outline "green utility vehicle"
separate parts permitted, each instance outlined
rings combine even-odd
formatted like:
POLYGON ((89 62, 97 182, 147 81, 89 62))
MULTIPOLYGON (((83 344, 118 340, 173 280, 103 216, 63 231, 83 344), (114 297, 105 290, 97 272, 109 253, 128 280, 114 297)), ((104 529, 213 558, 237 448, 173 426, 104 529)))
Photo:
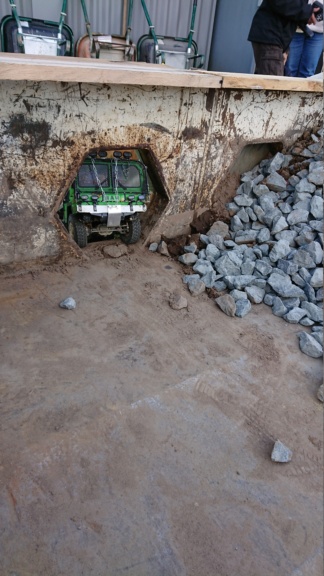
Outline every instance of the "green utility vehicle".
POLYGON ((82 248, 86 246, 90 235, 95 234, 105 237, 117 232, 126 244, 132 244, 139 240, 141 232, 141 226, 139 214, 146 211, 149 194, 147 168, 141 160, 133 158, 134 153, 127 151, 114 151, 110 158, 105 150, 97 153, 91 153, 82 164, 76 178, 68 191, 58 212, 63 223, 78 246, 82 248))

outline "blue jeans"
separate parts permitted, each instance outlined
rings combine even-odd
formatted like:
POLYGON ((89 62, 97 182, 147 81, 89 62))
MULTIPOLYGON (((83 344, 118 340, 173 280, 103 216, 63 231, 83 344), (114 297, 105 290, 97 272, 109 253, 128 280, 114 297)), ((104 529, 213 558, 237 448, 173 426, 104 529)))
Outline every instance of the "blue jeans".
POLYGON ((311 38, 306 36, 305 34, 296 32, 289 47, 289 55, 285 67, 285 75, 292 77, 309 77, 314 75, 323 49, 323 33, 315 33, 311 38))

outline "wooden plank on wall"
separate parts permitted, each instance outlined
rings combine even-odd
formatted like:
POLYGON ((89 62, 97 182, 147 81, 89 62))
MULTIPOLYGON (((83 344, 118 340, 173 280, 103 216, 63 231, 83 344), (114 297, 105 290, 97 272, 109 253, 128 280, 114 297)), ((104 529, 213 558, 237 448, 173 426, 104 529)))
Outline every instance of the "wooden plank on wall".
POLYGON ((223 77, 222 88, 256 89, 292 91, 311 92, 323 92, 323 81, 317 80, 312 80, 305 78, 295 78, 289 77, 242 74, 227 73, 221 73, 223 77))
POLYGON ((77 82, 107 84, 188 87, 206 89, 212 88, 283 91, 304 92, 316 92, 321 93, 323 89, 322 81, 300 78, 294 78, 245 74, 209 72, 201 70, 190 71, 177 69, 162 65, 148 64, 141 62, 110 62, 103 60, 63 57, 38 56, 21 54, 10 54, 0 53, 0 80, 19 80, 77 82))
POLYGON ((131 63, 127 62, 115 63, 102 60, 65 57, 36 56, 22 54, 0 54, 0 80, 19 80, 77 82, 107 84, 113 84, 184 87, 203 88, 220 88, 222 78, 214 74, 208 74, 202 75, 195 71, 178 70, 164 65, 156 65, 139 62, 131 63))

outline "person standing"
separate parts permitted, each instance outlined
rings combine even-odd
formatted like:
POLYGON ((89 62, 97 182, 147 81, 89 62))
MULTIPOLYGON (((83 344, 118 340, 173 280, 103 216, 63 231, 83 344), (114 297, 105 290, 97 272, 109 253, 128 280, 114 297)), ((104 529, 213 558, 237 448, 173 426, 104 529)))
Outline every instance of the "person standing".
POLYGON ((312 6, 308 4, 308 0, 264 0, 254 16, 250 30, 248 40, 252 43, 256 65, 255 74, 275 75, 284 76, 284 54, 287 50, 296 31, 298 24, 313 24, 316 22, 312 6))
MULTIPOLYGON (((317 65, 323 51, 323 20, 310 25, 308 26, 311 35, 307 35, 302 29, 298 28, 292 39, 289 49, 289 53, 285 68, 285 75, 292 77, 309 77, 315 74, 317 65)), ((314 0, 309 0, 309 4, 313 4, 314 0)), ((323 6, 323 0, 318 0, 319 1, 323 6)))

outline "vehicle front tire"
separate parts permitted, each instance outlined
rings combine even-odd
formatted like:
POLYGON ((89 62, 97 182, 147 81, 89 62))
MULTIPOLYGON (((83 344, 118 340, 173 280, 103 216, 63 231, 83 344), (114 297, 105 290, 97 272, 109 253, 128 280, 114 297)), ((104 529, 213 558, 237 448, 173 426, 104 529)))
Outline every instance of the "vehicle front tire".
POLYGON ((133 244, 137 242, 140 238, 141 234, 141 223, 137 214, 132 217, 133 218, 128 220, 128 231, 126 234, 122 235, 121 236, 122 241, 126 244, 133 244))
POLYGON ((69 233, 73 239, 80 248, 83 248, 87 246, 87 230, 85 224, 74 215, 70 214, 68 220, 68 229, 69 233))

